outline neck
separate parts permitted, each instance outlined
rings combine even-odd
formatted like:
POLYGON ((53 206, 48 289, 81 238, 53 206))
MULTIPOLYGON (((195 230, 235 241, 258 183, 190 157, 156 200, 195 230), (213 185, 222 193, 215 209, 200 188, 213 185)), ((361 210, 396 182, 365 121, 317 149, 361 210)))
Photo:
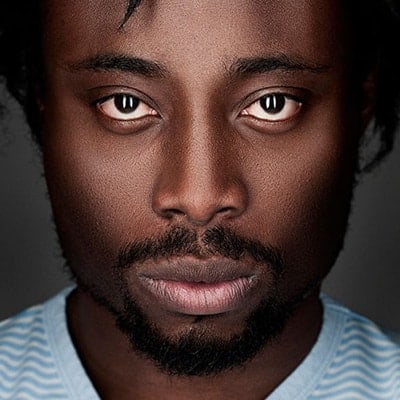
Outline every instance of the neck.
POLYGON ((233 400, 246 398, 250 400, 264 398, 270 394, 301 362, 309 352, 317 339, 322 324, 322 311, 317 292, 310 295, 296 310, 286 324, 283 332, 278 338, 267 345, 250 361, 245 365, 211 377, 172 377, 160 371, 153 362, 134 352, 124 334, 116 327, 114 318, 107 310, 95 303, 89 295, 78 289, 68 299, 67 313, 70 333, 82 363, 94 386, 102 399, 147 399, 162 398, 166 400, 195 399, 212 398, 218 400, 228 399, 233 400))

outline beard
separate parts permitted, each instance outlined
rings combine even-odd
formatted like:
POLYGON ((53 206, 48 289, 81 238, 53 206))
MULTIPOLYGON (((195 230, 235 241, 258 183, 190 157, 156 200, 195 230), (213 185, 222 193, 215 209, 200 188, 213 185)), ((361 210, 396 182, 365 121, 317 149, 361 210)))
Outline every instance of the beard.
POLYGON ((268 343, 277 338, 282 331, 297 302, 287 303, 280 301, 274 296, 263 301, 250 315, 245 322, 244 328, 241 333, 227 338, 221 338, 215 337, 207 326, 207 320, 220 317, 216 316, 198 316, 189 330, 178 337, 170 337, 162 333, 156 325, 149 322, 145 314, 128 294, 125 298, 123 312, 113 312, 118 327, 128 338, 133 349, 154 362, 160 371, 169 375, 182 376, 212 376, 243 365, 250 360, 268 343))
POLYGON ((121 248, 117 262, 113 269, 112 279, 117 282, 119 294, 123 306, 115 307, 109 297, 102 294, 95 285, 85 284, 78 275, 73 276, 79 287, 87 293, 100 305, 106 308, 114 317, 117 326, 128 339, 134 352, 153 361, 160 371, 169 375, 182 376, 210 376, 219 374, 244 365, 248 362, 266 345, 279 338, 288 319, 297 307, 320 282, 316 280, 288 300, 279 293, 277 282, 282 275, 284 262, 280 251, 274 247, 241 237, 229 229, 218 227, 207 230, 200 239, 196 233, 185 228, 175 227, 159 238, 130 243, 121 248), (196 316, 186 331, 177 336, 164 334, 156 323, 151 322, 146 313, 139 305, 129 288, 126 272, 144 260, 186 255, 199 256, 212 256, 217 255, 236 260, 250 257, 271 270, 273 281, 267 288, 263 299, 247 317, 240 333, 222 338, 214 334, 209 324, 224 315, 196 316))

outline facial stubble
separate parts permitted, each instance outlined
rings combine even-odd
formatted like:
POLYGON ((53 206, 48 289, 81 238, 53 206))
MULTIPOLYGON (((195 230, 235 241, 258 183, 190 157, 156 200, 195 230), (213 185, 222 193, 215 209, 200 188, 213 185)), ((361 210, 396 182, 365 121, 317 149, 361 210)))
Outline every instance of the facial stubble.
POLYGON ((185 228, 175 227, 161 237, 128 244, 122 247, 116 265, 113 269, 113 280, 118 283, 122 301, 122 307, 117 307, 94 287, 87 285, 75 276, 79 286, 88 293, 97 303, 106 308, 114 317, 117 327, 126 335, 133 350, 142 357, 152 360, 160 371, 169 375, 182 376, 212 376, 245 365, 268 343, 277 339, 283 330, 286 322, 297 306, 310 291, 310 286, 290 299, 286 299, 278 292, 278 281, 283 275, 283 261, 281 252, 276 248, 251 240, 240 237, 230 230, 219 227, 208 229, 200 239, 196 233, 185 228), (127 274, 136 264, 149 259, 188 255, 204 257, 206 254, 210 256, 219 255, 236 261, 249 257, 269 269, 272 276, 272 283, 266 287, 262 300, 241 324, 243 327, 240 333, 221 338, 210 327, 215 319, 223 319, 225 315, 217 315, 193 317, 186 330, 177 337, 163 333, 156 322, 151 322, 145 310, 141 308, 129 288, 127 274))

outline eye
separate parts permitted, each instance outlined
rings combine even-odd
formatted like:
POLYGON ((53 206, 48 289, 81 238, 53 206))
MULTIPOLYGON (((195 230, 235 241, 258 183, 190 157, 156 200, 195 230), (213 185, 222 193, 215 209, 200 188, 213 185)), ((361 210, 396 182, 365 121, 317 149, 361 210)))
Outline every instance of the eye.
POLYGON ((264 95, 241 112, 241 115, 245 115, 251 116, 260 120, 272 122, 283 121, 289 119, 298 113, 302 105, 300 101, 286 94, 276 93, 264 95))
POLYGON ((97 106, 100 111, 108 117, 115 120, 128 121, 137 120, 144 117, 152 115, 158 115, 157 111, 138 98, 129 94, 121 93, 109 96, 106 98, 97 102, 97 106))

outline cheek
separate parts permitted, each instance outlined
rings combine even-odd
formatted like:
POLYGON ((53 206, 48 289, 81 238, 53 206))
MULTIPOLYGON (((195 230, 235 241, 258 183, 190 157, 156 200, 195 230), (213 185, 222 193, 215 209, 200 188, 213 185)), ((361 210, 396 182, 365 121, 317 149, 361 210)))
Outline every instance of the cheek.
POLYGON ((45 138, 43 152, 47 182, 58 232, 69 262, 74 265, 107 264, 114 261, 120 247, 128 242, 147 235, 146 230, 149 210, 147 204, 151 195, 155 154, 150 145, 145 144, 139 150, 129 137, 111 138, 76 122, 61 119, 57 122, 56 113, 50 111, 49 115, 56 115, 46 126, 52 126, 45 133, 45 138))
MULTIPOLYGON (((236 139, 233 154, 241 153, 238 167, 247 184, 250 198, 249 207, 242 217, 232 223, 232 228, 247 236, 278 247, 283 250, 288 270, 294 279, 305 279, 311 274, 324 274, 332 264, 345 229, 352 186, 356 154, 356 140, 349 133, 352 128, 340 126, 333 116, 341 114, 343 120, 344 111, 334 104, 328 104, 325 111, 306 123, 306 128, 286 133, 281 137, 255 136, 247 142, 236 139), (324 120, 319 115, 327 115, 324 120)), ((122 136, 102 133, 89 122, 80 121, 75 112, 61 112, 67 105, 55 105, 46 112, 50 119, 45 121, 44 147, 43 152, 47 179, 58 231, 64 250, 72 265, 104 268, 114 263, 120 247, 129 241, 147 237, 162 229, 151 208, 153 185, 163 167, 160 143, 147 136, 122 136)))
POLYGON ((257 224, 253 232, 260 232, 261 238, 282 249, 286 264, 287 276, 286 285, 298 285, 303 279, 308 281, 311 275, 323 277, 332 266, 340 249, 346 228, 353 186, 357 155, 357 142, 350 127, 339 126, 333 121, 326 121, 316 130, 301 133, 301 139, 292 138, 290 145, 280 146, 257 153, 258 168, 253 170, 252 174, 259 190, 252 194, 257 224))

